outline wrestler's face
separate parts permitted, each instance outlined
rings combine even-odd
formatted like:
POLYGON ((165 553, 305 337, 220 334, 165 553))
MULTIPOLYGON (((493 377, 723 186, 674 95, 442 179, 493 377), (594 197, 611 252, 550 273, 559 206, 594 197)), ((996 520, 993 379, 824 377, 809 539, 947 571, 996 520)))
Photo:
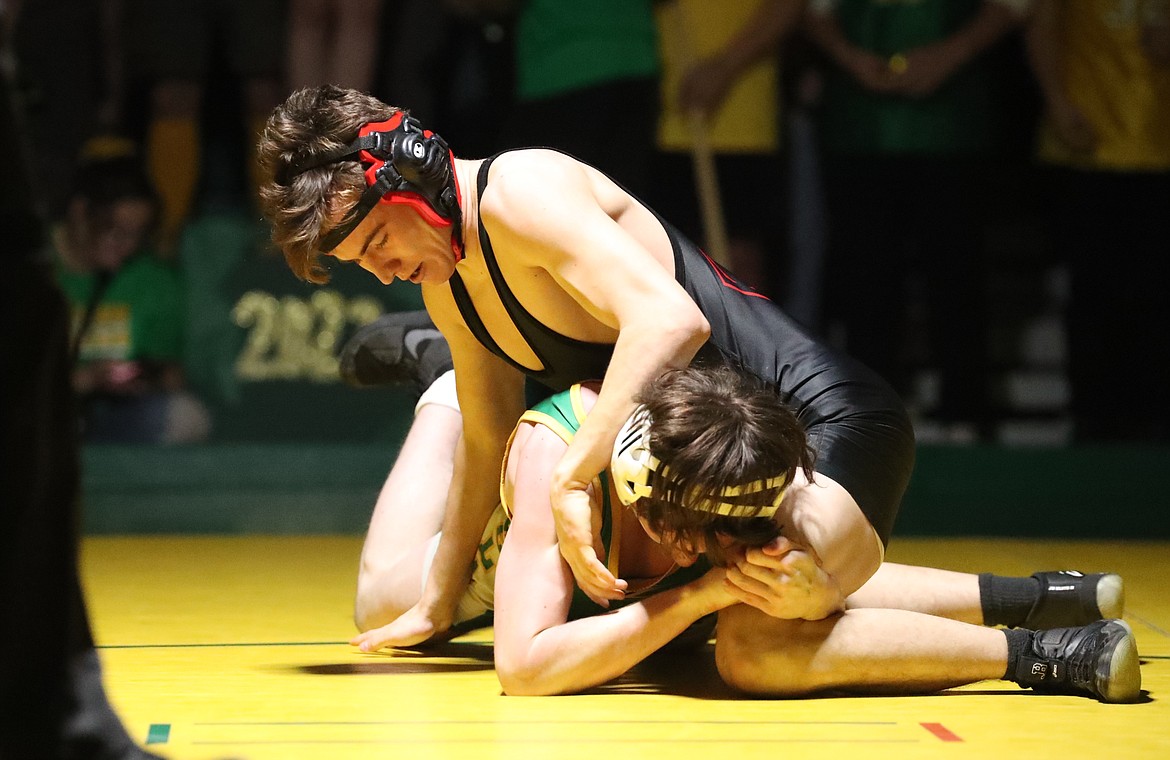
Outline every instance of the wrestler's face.
MULTIPOLYGON (((643 529, 650 538, 661 546, 668 552, 675 563, 682 567, 688 567, 694 564, 700 555, 707 553, 706 540, 701 536, 697 536, 685 546, 680 546, 678 542, 655 531, 641 515, 636 515, 643 529)), ((733 537, 717 532, 715 535, 724 557, 736 542, 733 537)))
POLYGON ((673 541, 665 540, 663 536, 652 528, 646 519, 640 515, 637 515, 640 524, 650 538, 668 552, 674 562, 681 567, 689 567, 697 561, 698 557, 704 550, 702 539, 696 540, 696 545, 686 548, 680 547, 673 541))
POLYGON ((333 251, 332 255, 340 261, 354 262, 388 285, 395 279, 406 280, 416 283, 443 283, 450 279, 455 269, 455 254, 451 249, 449 229, 436 227, 428 223, 414 210, 403 204, 378 204, 366 217, 333 251))

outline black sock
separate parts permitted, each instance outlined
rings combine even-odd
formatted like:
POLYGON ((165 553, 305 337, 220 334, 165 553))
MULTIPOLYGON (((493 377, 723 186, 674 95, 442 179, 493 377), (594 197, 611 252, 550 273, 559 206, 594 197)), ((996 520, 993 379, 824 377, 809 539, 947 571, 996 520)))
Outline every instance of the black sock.
POLYGON ((1013 628, 1002 630, 1007 639, 1008 650, 1007 665, 1003 680, 1016 681, 1017 670, 1021 656, 1028 652, 1035 632, 1024 629, 1013 628))
POLYGON ((1011 577, 999 576, 989 573, 979 574, 979 585, 981 606, 985 625, 1001 625, 1012 627, 1022 624, 1040 598, 1042 590, 1040 581, 1032 577, 1011 577))

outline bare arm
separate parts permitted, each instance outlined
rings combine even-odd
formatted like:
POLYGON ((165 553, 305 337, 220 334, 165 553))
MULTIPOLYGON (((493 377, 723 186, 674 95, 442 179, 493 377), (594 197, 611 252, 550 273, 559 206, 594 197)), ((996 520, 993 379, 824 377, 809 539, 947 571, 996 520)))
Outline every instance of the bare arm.
POLYGON ((1064 82, 1059 35, 1062 9, 1059 0, 1036 0, 1026 34, 1028 58, 1044 99, 1045 110, 1052 127, 1059 139, 1075 152, 1090 153, 1096 145, 1097 135, 1092 125, 1077 106, 1072 101, 1064 82))
POLYGON ((1015 10, 1017 3, 1008 4, 1000 0, 984 0, 978 12, 954 34, 942 40, 903 53, 897 66, 890 61, 863 49, 848 40, 841 29, 834 13, 814 10, 807 13, 804 28, 810 39, 825 51, 833 61, 871 91, 897 93, 912 97, 923 97, 932 93, 955 73, 1005 34, 1019 26, 1025 17, 1015 10))
POLYGON ((800 474, 793 485, 784 533, 786 537, 764 548, 747 550, 744 557, 728 575, 738 599, 775 617, 821 619, 843 608, 845 598, 866 583, 881 564, 882 550, 873 528, 845 489, 827 476, 818 474, 812 484, 800 474))
POLYGON ((505 692, 512 695, 542 695, 574 692, 614 679, 684 631, 691 623, 735 601, 720 589, 721 571, 715 571, 688 585, 651 596, 645 600, 602 615, 570 621, 567 616, 574 589, 573 576, 559 552, 549 497, 549 475, 567 446, 549 429, 524 423, 516 436, 508 467, 513 519, 500 556, 495 589, 495 647, 496 669, 505 692))
POLYGON ((584 591, 596 600, 620 597, 620 586, 598 560, 593 545, 586 491, 592 479, 608 465, 615 435, 634 408, 633 396, 651 379, 666 369, 686 366, 709 335, 710 327, 696 304, 665 267, 606 212, 582 167, 566 159, 538 160, 530 162, 522 172, 497 176, 481 202, 482 219, 489 227, 499 256, 506 250, 523 252, 529 266, 544 268, 578 306, 600 322, 619 332, 597 403, 553 472, 550 484, 562 551, 584 591))
POLYGON ((487 521, 499 500, 498 481, 505 443, 516 422, 524 410, 523 376, 479 344, 461 322, 455 323, 447 310, 434 307, 428 302, 432 317, 450 344, 456 376, 458 398, 463 418, 463 432, 456 456, 447 505, 442 526, 442 535, 420 603, 444 629, 450 625, 454 609, 466 586, 469 564, 487 521))
POLYGON ((911 97, 924 97, 932 93, 980 54, 1006 34, 1020 27, 1025 17, 1001 0, 984 0, 976 14, 956 32, 943 40, 905 52, 900 70, 895 72, 895 90, 911 97))
MULTIPOLYGON (((523 411, 523 376, 480 345, 459 318, 450 297, 438 295, 435 289, 424 288, 424 299, 432 319, 449 343, 455 367, 458 397, 462 416, 462 433, 458 441, 441 529, 442 534, 418 603, 393 621, 360 640, 367 649, 376 641, 379 646, 410 646, 441 634, 451 626, 458 601, 466 588, 471 560, 488 519, 498 502, 499 471, 506 439, 523 411)), ((369 624, 380 622, 375 616, 370 616, 369 624)))
POLYGON ((685 75, 680 87, 680 103, 685 111, 698 110, 708 116, 717 109, 740 76, 750 67, 774 52, 797 24, 804 10, 805 0, 765 0, 742 27, 727 41, 719 51, 694 65, 685 75))
POLYGON ((893 87, 893 76, 889 69, 887 60, 854 44, 846 37, 839 24, 835 13, 810 8, 804 17, 803 30, 808 38, 824 52, 835 64, 868 90, 876 92, 891 92, 893 87))
POLYGON ((1046 102, 1065 99, 1066 95, 1059 56, 1059 43, 1057 38, 1059 18, 1058 0, 1037 0, 1025 35, 1029 63, 1046 102))

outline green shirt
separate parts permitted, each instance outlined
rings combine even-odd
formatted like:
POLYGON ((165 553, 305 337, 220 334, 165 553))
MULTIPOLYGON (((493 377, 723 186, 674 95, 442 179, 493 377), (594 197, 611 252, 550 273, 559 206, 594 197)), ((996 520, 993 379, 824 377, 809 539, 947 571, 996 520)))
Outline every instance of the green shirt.
MULTIPOLYGON (((970 61, 928 97, 918 99, 894 94, 871 93, 844 71, 834 68, 826 83, 823 123, 825 148, 833 154, 866 155, 897 153, 930 154, 968 154, 985 152, 991 145, 992 103, 989 73, 978 59, 970 61)), ((982 0, 841 0, 828 5, 835 15, 844 35, 852 44, 885 58, 946 39, 967 24, 977 13, 982 0)))
POLYGON ((528 0, 520 16, 516 32, 516 60, 517 96, 522 101, 548 97, 607 82, 656 76, 659 67, 655 24, 650 2, 646 0, 528 0))
MULTIPOLYGON (((184 328, 184 292, 179 272, 144 252, 131 258, 114 276, 96 309, 80 346, 79 361, 116 360, 136 360, 181 361, 183 354, 184 328)), ((56 267, 58 281, 70 304, 73 317, 73 331, 77 331, 98 279, 94 274, 67 270, 57 254, 56 267)))

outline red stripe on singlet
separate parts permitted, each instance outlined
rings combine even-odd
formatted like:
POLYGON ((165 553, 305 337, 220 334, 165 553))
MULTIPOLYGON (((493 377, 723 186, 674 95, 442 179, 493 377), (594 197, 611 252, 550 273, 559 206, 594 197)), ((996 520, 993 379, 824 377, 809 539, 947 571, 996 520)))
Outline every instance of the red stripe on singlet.
POLYGON ((723 286, 745 295, 760 298, 766 300, 770 300, 764 295, 755 291, 745 290, 737 286, 728 276, 724 269, 708 256, 705 251, 699 249, 704 257, 712 267, 723 286))

